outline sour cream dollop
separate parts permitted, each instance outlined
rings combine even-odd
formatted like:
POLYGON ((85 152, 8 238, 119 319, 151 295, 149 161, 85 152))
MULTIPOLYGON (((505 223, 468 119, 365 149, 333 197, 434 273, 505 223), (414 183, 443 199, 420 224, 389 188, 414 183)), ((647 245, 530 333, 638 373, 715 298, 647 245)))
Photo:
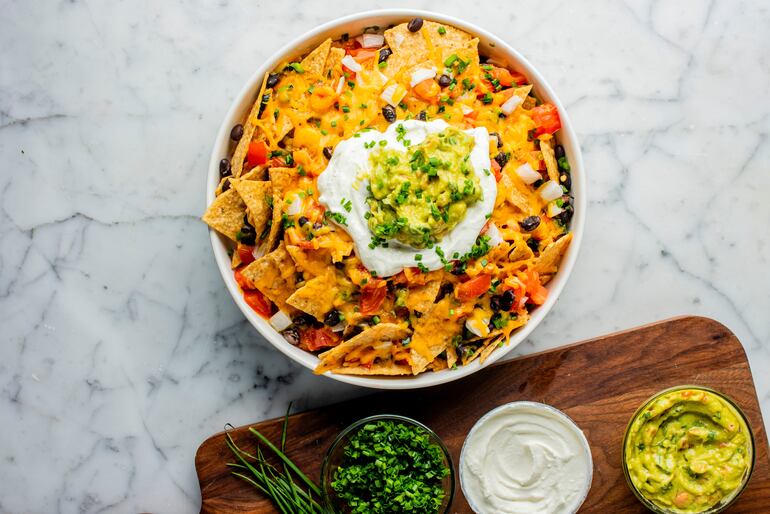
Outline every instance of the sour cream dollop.
MULTIPOLYGON (((441 258, 433 248, 417 249, 394 240, 388 240, 388 247, 377 246, 371 249, 372 235, 365 216, 370 209, 366 202, 368 181, 365 177, 371 166, 370 154, 382 149, 392 149, 403 153, 407 148, 404 143, 415 145, 422 143, 428 135, 440 132, 450 126, 444 120, 426 122, 417 120, 406 120, 392 123, 384 132, 373 130, 361 131, 355 137, 339 142, 327 167, 318 177, 317 184, 320 193, 319 200, 353 239, 357 253, 365 267, 381 276, 391 276, 406 267, 416 266, 418 262, 430 270, 440 269, 443 265, 441 258)), ((497 191, 497 184, 491 169, 489 154, 489 134, 484 126, 464 131, 473 137, 475 142, 468 161, 479 180, 482 191, 482 199, 468 207, 464 217, 438 244, 448 258, 457 253, 462 255, 470 251, 493 209, 497 191)))
POLYGON ((589 446, 582 432, 565 414, 547 405, 534 402, 514 402, 494 409, 479 420, 469 433, 461 452, 460 475, 462 490, 476 514, 566 514, 576 512, 583 502, 590 487, 592 476, 592 461, 589 446))

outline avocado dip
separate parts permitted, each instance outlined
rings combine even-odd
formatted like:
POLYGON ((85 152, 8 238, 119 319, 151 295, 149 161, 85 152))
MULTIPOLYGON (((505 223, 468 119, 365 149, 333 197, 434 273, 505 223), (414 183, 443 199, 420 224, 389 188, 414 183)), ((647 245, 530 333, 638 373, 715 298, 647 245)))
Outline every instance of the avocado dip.
POLYGON ((730 501, 745 482, 753 463, 752 438, 745 419, 731 403, 714 391, 697 388, 683 388, 664 392, 651 400, 637 413, 627 430, 624 451, 624 463, 633 486, 639 494, 666 512, 701 513, 723 502, 730 501))
POLYGON ((419 144, 410 145, 404 140, 405 152, 384 148, 371 153, 370 160, 368 205, 371 210, 365 214, 370 230, 380 245, 392 238, 415 248, 427 248, 439 241, 463 219, 469 207, 482 199, 482 189, 469 159, 475 143, 473 136, 453 127, 448 127, 441 132, 430 134, 419 144))

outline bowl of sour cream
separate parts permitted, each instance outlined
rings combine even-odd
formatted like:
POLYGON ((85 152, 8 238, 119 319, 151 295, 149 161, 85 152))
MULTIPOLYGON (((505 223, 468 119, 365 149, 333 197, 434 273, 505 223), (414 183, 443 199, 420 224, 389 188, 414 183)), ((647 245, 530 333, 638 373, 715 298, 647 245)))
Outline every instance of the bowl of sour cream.
POLYGON ((564 413, 548 405, 536 402, 522 401, 505 404, 494 409, 479 419, 469 432, 461 451, 459 469, 461 488, 472 510, 478 514, 562 514, 575 513, 583 503, 592 484, 593 464, 589 444, 581 429, 564 413))

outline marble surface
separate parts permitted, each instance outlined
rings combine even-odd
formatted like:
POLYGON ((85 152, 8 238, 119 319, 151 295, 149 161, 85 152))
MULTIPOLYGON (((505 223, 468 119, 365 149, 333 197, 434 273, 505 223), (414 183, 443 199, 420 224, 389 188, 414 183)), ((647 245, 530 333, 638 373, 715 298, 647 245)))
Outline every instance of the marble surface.
POLYGON ((565 104, 580 135, 590 185, 587 230, 579 262, 555 310, 517 352, 526 353, 688 312, 711 316, 727 324, 745 343, 768 424, 770 415, 770 205, 769 143, 770 15, 767 2, 692 1, 576 2, 544 0, 532 3, 461 1, 365 2, 153 2, 2 0, 0 23, 0 481, 0 512, 192 512, 200 505, 192 458, 199 442, 228 423, 239 424, 281 414, 292 399, 299 409, 365 393, 302 370, 274 350, 248 325, 228 295, 214 263, 205 226, 197 219, 204 209, 204 176, 214 133, 235 94, 262 59, 299 34, 336 16, 374 7, 417 6, 459 16, 505 37, 543 72, 565 104))

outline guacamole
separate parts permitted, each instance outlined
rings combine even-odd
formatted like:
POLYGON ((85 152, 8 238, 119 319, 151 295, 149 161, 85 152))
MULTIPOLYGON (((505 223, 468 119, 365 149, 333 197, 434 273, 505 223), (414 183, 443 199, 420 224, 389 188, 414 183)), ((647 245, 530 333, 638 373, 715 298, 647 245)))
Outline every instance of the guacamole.
POLYGON ((370 209, 365 216, 375 244, 386 244, 387 239, 395 239, 414 248, 427 248, 438 242, 462 220, 470 206, 482 199, 482 191, 479 180, 469 160, 475 142, 473 137, 454 127, 449 127, 441 132, 429 134, 421 144, 410 145, 401 132, 399 136, 406 149, 402 152, 385 148, 371 153, 367 203, 370 209))
POLYGON ((625 463, 633 485, 640 494, 656 505, 675 512, 690 513, 702 512, 730 497, 741 485, 752 464, 752 445, 749 429, 744 419, 732 405, 715 393, 708 390, 689 388, 669 391, 652 400, 633 420, 628 429, 625 444, 625 463))

